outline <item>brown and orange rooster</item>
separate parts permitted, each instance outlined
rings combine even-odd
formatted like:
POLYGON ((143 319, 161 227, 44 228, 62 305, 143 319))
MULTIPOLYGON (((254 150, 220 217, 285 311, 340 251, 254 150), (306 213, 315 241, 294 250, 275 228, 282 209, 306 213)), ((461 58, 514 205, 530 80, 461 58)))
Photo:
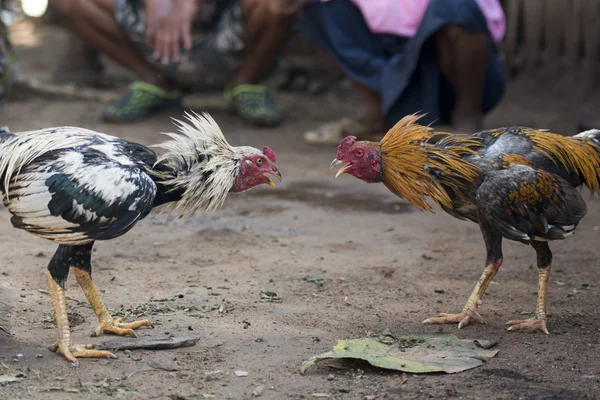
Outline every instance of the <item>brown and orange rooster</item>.
POLYGON ((380 142, 359 141, 353 136, 345 137, 338 146, 337 158, 332 162, 331 167, 343 162, 348 163, 335 175, 350 174, 369 183, 382 182, 394 193, 422 209, 432 211, 431 206, 426 201, 426 196, 453 217, 479 223, 487 251, 486 267, 462 311, 457 314, 445 314, 422 321, 429 324, 458 323, 459 329, 474 320, 485 323, 478 310, 483 295, 502 263, 502 239, 515 240, 532 246, 537 253, 538 279, 538 293, 535 317, 507 322, 509 331, 528 329, 540 330, 547 334, 546 294, 552 259, 548 241, 565 239, 572 236, 579 222, 586 213, 586 205, 577 188, 585 185, 593 192, 600 190, 600 130, 587 131, 570 137, 524 127, 509 127, 484 131, 468 136, 460 136, 434 131, 428 127, 417 124, 419 116, 410 114, 397 123, 380 142))

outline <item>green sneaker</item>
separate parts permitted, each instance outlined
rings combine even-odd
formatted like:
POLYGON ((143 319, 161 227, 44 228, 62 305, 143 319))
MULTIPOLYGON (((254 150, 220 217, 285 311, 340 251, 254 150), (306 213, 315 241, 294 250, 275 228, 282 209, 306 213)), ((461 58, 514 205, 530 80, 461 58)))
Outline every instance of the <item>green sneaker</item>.
POLYGON ((264 85, 257 85, 243 84, 228 90, 226 88, 225 96, 227 101, 233 112, 245 120, 256 125, 274 127, 279 125, 283 118, 281 112, 275 107, 272 96, 264 85))
POLYGON ((182 97, 181 93, 177 91, 167 91, 156 86, 145 82, 136 81, 130 84, 124 95, 117 101, 105 107, 102 113, 102 118, 107 121, 114 122, 131 122, 143 119, 153 114, 160 112, 169 108, 180 106, 182 97))

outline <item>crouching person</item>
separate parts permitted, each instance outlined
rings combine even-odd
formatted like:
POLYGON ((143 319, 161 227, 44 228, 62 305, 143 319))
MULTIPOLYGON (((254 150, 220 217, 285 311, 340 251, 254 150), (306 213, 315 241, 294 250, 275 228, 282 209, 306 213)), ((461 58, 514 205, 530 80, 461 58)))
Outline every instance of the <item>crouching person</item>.
POLYGON ((277 55, 292 34, 294 14, 285 11, 285 7, 272 5, 283 0, 54 0, 54 4, 66 19, 72 30, 90 45, 111 58, 136 75, 137 80, 131 83, 121 98, 103 109, 103 119, 115 122, 137 121, 180 104, 183 93, 218 86, 223 88, 230 107, 238 116, 251 123, 264 126, 275 126, 281 123, 282 116, 268 90, 261 82, 273 69, 277 55))

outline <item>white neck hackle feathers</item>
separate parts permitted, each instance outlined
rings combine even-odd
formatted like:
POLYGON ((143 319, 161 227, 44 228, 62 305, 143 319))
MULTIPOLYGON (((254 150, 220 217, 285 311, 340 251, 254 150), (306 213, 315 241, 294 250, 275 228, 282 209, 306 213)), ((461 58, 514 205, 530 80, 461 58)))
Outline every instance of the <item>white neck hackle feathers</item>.
POLYGON ((212 117, 205 113, 201 114, 185 112, 185 116, 190 123, 174 119, 175 123, 179 129, 179 133, 162 133, 173 139, 155 146, 167 150, 165 154, 159 157, 155 167, 160 163, 160 168, 149 172, 158 178, 158 182, 173 190, 184 190, 180 200, 166 205, 170 212, 177 212, 180 219, 191 217, 196 211, 212 211, 221 207, 228 193, 234 185, 239 171, 239 161, 242 157, 260 151, 249 147, 233 147, 228 143, 219 127, 212 117))

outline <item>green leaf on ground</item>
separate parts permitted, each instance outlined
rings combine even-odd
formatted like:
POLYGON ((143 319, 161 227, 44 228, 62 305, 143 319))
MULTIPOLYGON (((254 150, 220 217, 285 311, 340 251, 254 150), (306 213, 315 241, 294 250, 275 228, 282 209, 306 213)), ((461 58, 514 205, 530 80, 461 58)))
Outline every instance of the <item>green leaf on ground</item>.
POLYGON ((318 355, 302 363, 299 371, 303 374, 317 362, 328 359, 358 359, 366 361, 374 366, 386 369, 415 373, 429 373, 438 372, 455 373, 460 372, 481 366, 485 360, 495 356, 499 351, 482 348, 478 343, 490 343, 484 340, 458 339, 454 334, 442 333, 427 334, 423 333, 401 336, 394 336, 388 333, 378 338, 365 338, 345 340, 339 340, 333 351, 318 355))

